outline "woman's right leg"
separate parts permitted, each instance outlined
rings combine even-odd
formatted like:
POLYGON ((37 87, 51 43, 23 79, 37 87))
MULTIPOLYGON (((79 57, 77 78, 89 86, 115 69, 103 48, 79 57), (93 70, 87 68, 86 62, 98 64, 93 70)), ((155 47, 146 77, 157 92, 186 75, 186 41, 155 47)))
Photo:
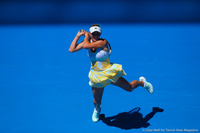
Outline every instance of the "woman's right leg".
POLYGON ((95 104, 101 104, 102 97, 104 89, 105 88, 100 88, 92 87, 92 91, 94 99, 93 102, 95 104))
POLYGON ((92 117, 93 122, 98 122, 99 120, 101 109, 101 105, 100 107, 101 103, 102 97, 104 89, 105 88, 98 88, 92 87, 93 96, 94 98, 93 102, 95 107, 94 110, 92 117))

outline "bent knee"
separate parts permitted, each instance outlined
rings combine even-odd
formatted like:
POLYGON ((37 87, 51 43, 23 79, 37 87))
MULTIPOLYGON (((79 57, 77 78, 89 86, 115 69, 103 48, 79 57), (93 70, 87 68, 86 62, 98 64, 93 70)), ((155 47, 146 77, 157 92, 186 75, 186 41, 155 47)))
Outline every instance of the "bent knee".
POLYGON ((129 85, 125 86, 120 87, 127 91, 130 92, 134 91, 133 90, 133 88, 129 85))
POLYGON ((130 88, 126 91, 131 92, 133 91, 133 88, 130 88))

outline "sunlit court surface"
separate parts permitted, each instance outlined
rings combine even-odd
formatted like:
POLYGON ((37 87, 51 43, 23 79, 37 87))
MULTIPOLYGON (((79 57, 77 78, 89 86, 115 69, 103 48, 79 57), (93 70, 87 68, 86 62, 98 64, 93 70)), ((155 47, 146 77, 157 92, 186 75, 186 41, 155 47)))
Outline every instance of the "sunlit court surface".
POLYGON ((82 29, 89 30, 90 22, 89 24, 37 25, 6 25, 0 26, 0 127, 0 132, 3 133, 74 133, 108 133, 113 132, 117 133, 128 132, 177 132, 179 131, 190 132, 199 132, 200 104, 199 94, 200 56, 200 25, 196 23, 176 24, 101 24, 102 30, 102 37, 108 40, 112 47, 111 62, 121 64, 127 75, 123 77, 129 81, 138 80, 140 76, 143 76, 154 85, 154 94, 149 94, 144 88, 140 87, 131 92, 127 92, 113 85, 108 85, 104 91, 102 103, 101 119, 98 123, 93 123, 91 118, 94 106, 92 102, 93 98, 91 88, 88 83, 89 82, 88 73, 90 69, 90 62, 85 49, 81 51, 73 53, 68 52, 69 47, 78 30, 82 29))

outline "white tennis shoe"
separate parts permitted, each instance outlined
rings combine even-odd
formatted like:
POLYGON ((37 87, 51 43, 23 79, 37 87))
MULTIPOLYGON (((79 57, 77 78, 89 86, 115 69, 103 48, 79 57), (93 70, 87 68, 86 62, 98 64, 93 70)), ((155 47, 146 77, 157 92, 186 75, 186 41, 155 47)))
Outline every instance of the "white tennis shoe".
POLYGON ((143 81, 144 83, 144 87, 148 92, 152 94, 154 91, 153 87, 151 83, 146 81, 147 80, 143 77, 141 77, 140 76, 139 81, 143 81))
POLYGON ((98 122, 99 120, 101 109, 101 107, 97 108, 94 108, 94 111, 92 115, 92 121, 94 122, 98 122))

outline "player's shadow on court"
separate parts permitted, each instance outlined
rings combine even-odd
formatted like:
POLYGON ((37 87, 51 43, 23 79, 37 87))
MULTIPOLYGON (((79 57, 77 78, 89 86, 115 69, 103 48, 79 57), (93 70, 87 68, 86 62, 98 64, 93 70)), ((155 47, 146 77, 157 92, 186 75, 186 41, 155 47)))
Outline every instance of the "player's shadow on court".
POLYGON ((153 110, 143 118, 143 115, 140 113, 139 112, 140 108, 138 107, 137 107, 128 112, 119 113, 118 115, 110 117, 105 117, 105 114, 101 114, 100 116, 100 120, 104 121, 102 122, 104 123, 108 125, 108 126, 112 126, 127 130, 132 129, 144 128, 148 128, 146 127, 150 126, 150 122, 149 124, 148 122, 155 114, 159 112, 163 112, 165 110, 157 107, 153 107, 153 110))

